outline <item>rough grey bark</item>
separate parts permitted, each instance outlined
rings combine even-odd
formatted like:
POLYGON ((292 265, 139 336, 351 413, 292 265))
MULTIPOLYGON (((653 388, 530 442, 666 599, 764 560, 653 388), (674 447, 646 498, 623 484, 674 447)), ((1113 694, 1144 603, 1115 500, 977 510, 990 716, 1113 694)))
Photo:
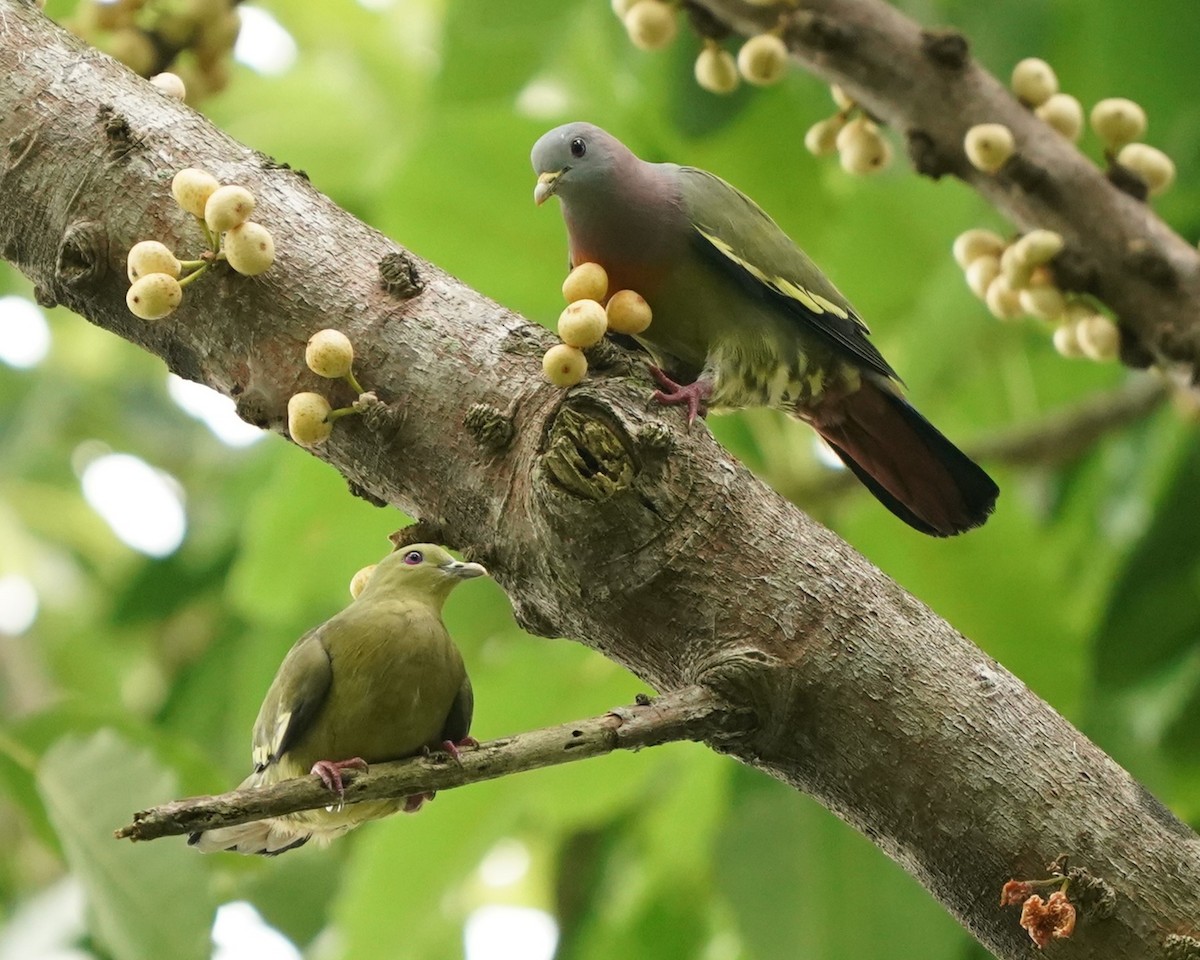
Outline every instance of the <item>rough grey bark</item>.
POLYGON ((796 8, 754 6, 740 0, 686 0, 733 30, 749 35, 777 26, 783 10, 784 36, 796 61, 824 80, 840 84, 858 102, 904 137, 913 166, 928 177, 955 176, 974 188, 1023 231, 1041 226, 1062 233, 1068 248, 1053 264, 1059 286, 1095 295, 1116 313, 1122 333, 1122 359, 1131 366, 1146 367, 1153 361, 1177 372, 1181 380, 1194 383, 1200 378, 1200 252, 1173 231, 1145 203, 1116 187, 1096 164, 1017 101, 1005 85, 970 57, 967 39, 951 31, 925 29, 882 0, 803 0, 796 8), (994 176, 971 167, 963 150, 964 135, 972 125, 996 122, 1011 128, 1018 153, 994 176))
POLYGON ((535 634, 572 636, 625 665, 661 691, 703 684, 760 718, 753 732, 721 743, 719 748, 816 797, 899 861, 1000 958, 1027 957, 1030 941, 997 898, 1006 879, 1042 876, 1047 863, 1062 853, 1116 892, 1110 915, 1086 908, 1069 950, 1079 958, 1162 957, 1166 936, 1190 931, 1200 913, 1200 839, 1028 689, 833 535, 772 492, 724 452, 701 425, 685 433, 677 411, 647 408, 648 376, 615 347, 596 352, 592 378, 565 394, 542 381, 539 358, 552 336, 479 295, 341 211, 297 174, 231 140, 198 116, 60 31, 26 3, 0 1, 0 252, 32 278, 43 302, 58 302, 162 357, 174 371, 234 395, 244 416, 279 431, 289 394, 319 386, 301 360, 307 335, 335 323, 357 344, 359 378, 381 398, 363 418, 344 418, 319 453, 365 494, 423 519, 424 531, 485 561, 512 598, 519 622, 535 634), (260 200, 256 217, 274 232, 279 256, 273 269, 252 281, 221 270, 188 290, 183 307, 162 323, 139 322, 125 308, 124 252, 138 239, 191 237, 195 229, 171 202, 167 185, 174 170, 193 164, 250 187, 260 200), (397 283, 381 286, 380 267, 397 283))

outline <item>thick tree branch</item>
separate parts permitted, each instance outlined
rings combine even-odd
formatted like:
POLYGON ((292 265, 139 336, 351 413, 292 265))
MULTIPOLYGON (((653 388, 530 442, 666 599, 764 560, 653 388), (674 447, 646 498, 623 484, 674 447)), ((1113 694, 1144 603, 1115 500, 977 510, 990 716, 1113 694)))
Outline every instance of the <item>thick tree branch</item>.
MULTIPOLYGON (((704 428, 684 432, 676 411, 647 408, 648 376, 616 347, 596 351, 590 379, 565 394, 543 382, 539 357, 553 338, 354 220, 296 174, 246 148, 47 22, 30 4, 0 0, 0 252, 32 278, 41 301, 61 303, 163 358, 174 371, 234 395, 245 417, 281 432, 287 397, 300 389, 330 389, 304 369, 303 344, 311 332, 337 322, 356 345, 359 378, 381 398, 364 416, 343 418, 319 453, 366 495, 422 519, 426 530, 482 559, 510 594, 519 623, 537 634, 578 638, 664 691, 702 684, 760 720, 751 732, 722 743, 722 749, 820 800, 893 856, 1000 958, 1027 957, 1028 937, 996 903, 1008 878, 1037 876, 1061 853, 1117 892, 1111 913, 1084 913, 1069 948, 1075 958, 1160 956, 1166 936, 1191 928, 1200 912, 1200 840, 1125 772, 1023 685, 827 530, 800 513, 727 455, 704 428), (196 230, 168 198, 171 174, 183 166, 207 167, 225 182, 243 182, 260 200, 255 216, 273 231, 279 258, 268 273, 248 281, 221 268, 188 289, 183 308, 161 323, 142 323, 126 311, 124 253, 139 238, 179 241, 196 230)), ((527 184, 496 183, 495 190, 526 190, 527 184)), ((1147 285, 1125 270, 1130 291, 1147 285)))
MULTIPOLYGON (((970 57, 967 40, 954 32, 926 30, 883 0, 801 0, 798 9, 785 13, 785 38, 797 62, 822 79, 840 84, 854 99, 904 137, 915 169, 934 178, 952 174, 972 186, 1020 228, 1049 227, 1064 236, 1068 248, 1053 264, 1060 287, 1094 294, 1116 313, 1122 330, 1122 358, 1138 368, 1156 362, 1195 383, 1200 375, 1200 253, 1156 216, 1147 204, 1116 188, 1094 161, 1022 106, 1001 82, 970 57), (1018 154, 995 175, 983 174, 968 163, 962 146, 969 127, 987 122, 1003 123, 1014 132, 1018 154)), ((687 0, 738 32, 751 35, 776 26, 782 8, 755 6, 739 0, 687 0)))
MULTIPOLYGON (((713 740, 748 731, 754 717, 747 712, 732 710, 709 691, 693 687, 591 718, 490 741, 472 749, 463 749, 460 763, 443 754, 375 765, 365 773, 347 772, 345 803, 405 797, 432 790, 445 790, 509 775, 604 755, 619 750, 634 750, 680 740, 713 740)), ((331 794, 314 775, 262 788, 238 789, 221 795, 196 797, 163 804, 134 814, 133 822, 115 832, 116 837, 137 841, 184 834, 328 806, 331 794)))

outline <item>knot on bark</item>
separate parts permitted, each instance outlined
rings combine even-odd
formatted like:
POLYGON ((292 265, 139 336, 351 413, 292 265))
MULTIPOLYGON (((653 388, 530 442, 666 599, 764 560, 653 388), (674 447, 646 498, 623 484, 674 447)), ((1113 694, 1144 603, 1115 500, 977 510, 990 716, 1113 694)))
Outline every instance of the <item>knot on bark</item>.
POLYGON ((360 484, 353 480, 347 480, 348 489, 352 496, 363 500, 376 507, 387 507, 387 502, 360 484))
POLYGON ((126 118, 120 114, 109 104, 101 104, 97 110, 97 119, 103 126, 110 154, 117 159, 123 158, 139 144, 139 140, 132 130, 126 118))
POLYGON ((934 29, 923 31, 921 35, 922 50, 926 57, 939 66, 951 70, 960 70, 967 64, 969 56, 969 43, 961 33, 950 29, 934 29))
POLYGON ((1070 897, 1077 902, 1082 913, 1089 921, 1097 921, 1109 918, 1115 913, 1117 899, 1116 892, 1110 883, 1102 878, 1093 875, 1083 868, 1073 867, 1067 872, 1070 882, 1070 897))
POLYGON ((1164 956, 1169 960, 1200 960, 1200 940, 1189 936, 1178 934, 1169 934, 1163 942, 1164 956))
POLYGON ((408 300, 420 294, 424 288, 424 284, 411 257, 403 252, 395 252, 382 258, 379 263, 379 270, 382 288, 391 296, 400 300, 408 300))
POLYGON ((582 500, 605 501, 630 486, 637 472, 633 458, 622 435, 613 426, 596 416, 587 414, 569 406, 563 406, 549 427, 545 451, 540 462, 551 482, 565 492, 582 500))
POLYGON ((936 181, 944 175, 951 173, 953 168, 951 163, 938 148, 932 136, 923 130, 909 130, 906 137, 907 151, 914 169, 920 174, 936 181))
POLYGON ((107 231, 101 223, 89 220, 72 222, 65 230, 58 250, 55 273, 57 282, 66 288, 75 289, 91 287, 99 281, 107 269, 109 244, 107 231))
POLYGON ((465 415, 463 424, 480 445, 495 452, 502 452, 510 446, 515 434, 515 429, 511 418, 499 409, 489 404, 477 403, 472 406, 465 415))

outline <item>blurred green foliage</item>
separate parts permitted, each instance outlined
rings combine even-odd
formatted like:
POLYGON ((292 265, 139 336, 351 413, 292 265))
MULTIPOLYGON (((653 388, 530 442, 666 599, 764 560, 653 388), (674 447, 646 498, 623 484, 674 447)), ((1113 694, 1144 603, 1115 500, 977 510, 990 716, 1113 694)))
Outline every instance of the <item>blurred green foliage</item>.
MULTIPOLYGON (((0 573, 26 576, 39 592, 40 615, 26 633, 0 637, 0 919, 15 917, 67 870, 84 882, 92 921, 78 948, 97 957, 204 957, 214 904, 243 898, 313 958, 460 957, 466 916, 487 902, 542 907, 558 918, 561 960, 622 956, 719 960, 981 957, 983 952, 896 865, 807 798, 692 744, 528 774, 443 795, 422 814, 369 825, 327 850, 305 849, 273 861, 197 856, 176 840, 135 847, 107 838, 129 811, 173 793, 224 790, 247 771, 249 730, 265 687, 293 639, 344 603, 351 573, 386 552, 385 536, 405 519, 352 498, 335 472, 276 437, 246 449, 227 448, 168 399, 162 364, 61 310, 50 313, 54 349, 35 370, 0 369, 0 573), (96 444, 138 456, 176 477, 186 496, 190 533, 175 555, 156 561, 126 549, 80 497, 78 459, 96 444), (514 839, 524 846, 529 869, 506 885, 489 882, 480 865, 514 839)), ((900 165, 875 179, 853 179, 803 151, 803 129, 832 110, 826 88, 797 70, 777 87, 715 99, 690 78, 698 41, 685 32, 666 53, 634 51, 604 0, 294 4, 264 3, 298 42, 295 67, 275 77, 237 68, 228 91, 203 106, 215 122, 252 146, 301 168, 340 204, 492 297, 546 324, 557 315, 565 243, 557 215, 532 206, 528 146, 548 126, 587 117, 617 133, 643 156, 708 166, 754 195, 854 299, 920 407, 953 437, 984 436, 1123 381, 1122 369, 1058 358, 1042 324, 994 322, 968 293, 947 253, 952 236, 971 225, 1003 226, 979 199, 956 183, 919 180, 900 165)), ((916 536, 858 491, 821 508, 820 517, 1064 712, 1192 824, 1200 823, 1199 449, 1193 424, 1169 408, 1103 441, 1069 468, 997 472, 1004 492, 997 515, 983 530, 947 543, 916 536)), ((1200 61, 1193 56, 1192 0, 1166 0, 1136 12, 1114 0, 973 3, 963 0, 908 0, 900 4, 926 23, 954 23, 972 38, 977 57, 1002 76, 1024 55, 1044 55, 1085 105, 1115 93, 1138 98, 1151 115, 1150 141, 1175 156, 1180 182, 1156 206, 1185 236, 1200 233, 1200 61)), ((643 689, 635 678, 578 644, 527 637, 514 626, 503 593, 490 582, 455 595, 446 614, 474 676, 481 739, 605 710, 643 689)), ((791 488, 817 468, 807 430, 758 411, 712 422, 722 441, 771 482, 791 488)), ((5 268, 0 291, 29 295, 28 283, 5 268)))

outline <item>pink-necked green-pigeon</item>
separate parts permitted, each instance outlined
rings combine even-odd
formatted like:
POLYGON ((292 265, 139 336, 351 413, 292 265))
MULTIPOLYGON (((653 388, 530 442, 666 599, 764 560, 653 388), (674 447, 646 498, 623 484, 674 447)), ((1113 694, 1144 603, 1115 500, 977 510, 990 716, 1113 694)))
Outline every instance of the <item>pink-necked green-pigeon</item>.
POLYGON ((547 132, 533 147, 532 162, 538 178, 534 199, 540 204, 553 195, 559 198, 568 233, 570 263, 597 262, 609 273, 609 290, 634 289, 648 301, 653 313, 652 325, 636 338, 655 359, 651 371, 661 388, 654 395, 661 403, 687 405, 690 420, 708 410, 763 406, 781 409, 812 425, 872 493, 897 516, 922 533, 948 537, 984 523, 999 493, 993 480, 912 407, 898 392, 898 376, 867 337, 868 329, 848 301, 764 211, 741 192, 711 173, 691 167, 642 161, 612 135, 589 123, 571 123, 547 132))
POLYGON ((487 573, 480 564, 459 562, 438 545, 416 544, 393 552, 378 563, 358 597, 336 616, 306 633, 286 655, 264 699, 253 730, 253 772, 240 787, 268 786, 286 779, 316 774, 338 798, 335 806, 193 833, 188 842, 202 852, 225 851, 272 856, 303 845, 311 838, 324 843, 369 819, 419 808, 427 793, 403 799, 366 801, 343 806, 343 771, 414 755, 424 749, 440 747, 457 756, 457 748, 468 741, 474 698, 461 656, 442 621, 442 604, 456 584, 487 573))

